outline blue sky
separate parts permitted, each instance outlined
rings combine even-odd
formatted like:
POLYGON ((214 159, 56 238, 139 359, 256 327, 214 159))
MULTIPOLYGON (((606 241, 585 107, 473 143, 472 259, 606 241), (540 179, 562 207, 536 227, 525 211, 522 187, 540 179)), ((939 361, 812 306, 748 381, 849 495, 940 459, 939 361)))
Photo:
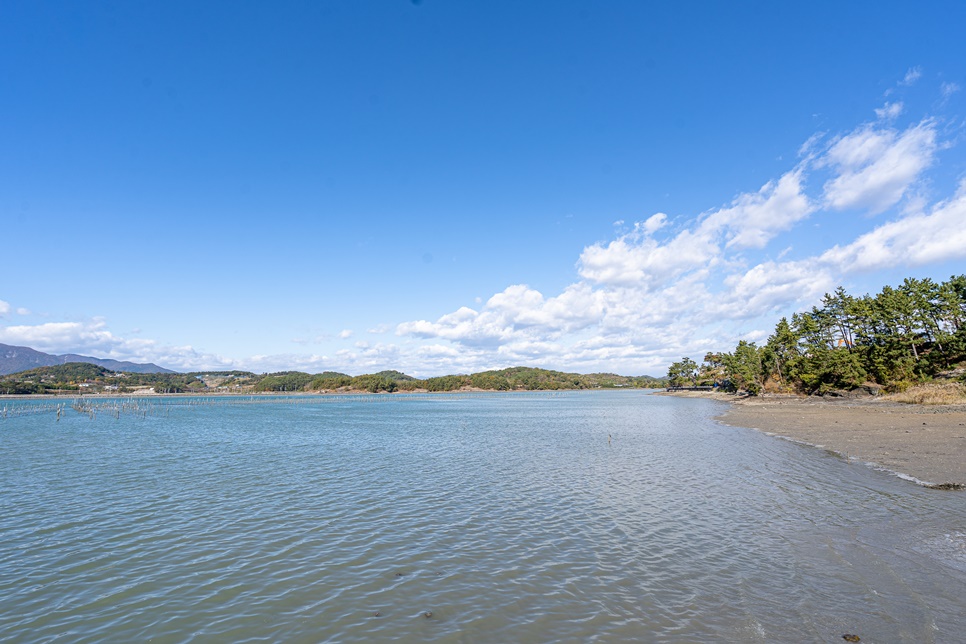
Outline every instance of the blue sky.
POLYGON ((354 374, 394 367, 422 376, 524 365, 588 372, 663 373, 670 361, 765 338, 779 317, 810 306, 839 284, 856 293, 874 292, 907 276, 943 278, 966 271, 966 162, 963 120, 966 115, 966 5, 960 2, 901 3, 545 3, 387 0, 382 2, 184 3, 4 2, 0 19, 0 343, 158 363, 175 369, 338 370, 354 374))

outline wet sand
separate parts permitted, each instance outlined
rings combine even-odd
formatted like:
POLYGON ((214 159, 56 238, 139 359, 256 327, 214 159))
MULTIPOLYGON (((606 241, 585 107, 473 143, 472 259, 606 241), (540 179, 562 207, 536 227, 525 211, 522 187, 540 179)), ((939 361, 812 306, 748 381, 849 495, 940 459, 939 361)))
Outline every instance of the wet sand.
POLYGON ((870 463, 923 484, 934 486, 966 487, 966 405, 912 405, 872 399, 844 400, 782 396, 768 396, 760 398, 745 398, 716 394, 715 399, 733 401, 732 406, 718 419, 725 424, 753 428, 771 434, 831 450, 847 457, 870 463))

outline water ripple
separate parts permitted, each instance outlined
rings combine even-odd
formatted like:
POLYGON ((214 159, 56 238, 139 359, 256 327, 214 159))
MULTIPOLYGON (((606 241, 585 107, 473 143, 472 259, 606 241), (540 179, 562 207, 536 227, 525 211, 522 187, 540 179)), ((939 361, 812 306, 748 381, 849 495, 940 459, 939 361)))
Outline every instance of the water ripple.
POLYGON ((237 399, 129 404, 137 413, 66 414, 56 422, 48 405, 13 410, 0 423, 0 641, 394 641, 837 641, 845 632, 858 632, 865 641, 948 641, 966 630, 961 598, 966 590, 966 496, 925 490, 822 452, 711 421, 717 407, 710 401, 648 397, 638 392, 577 392, 558 394, 237 399))

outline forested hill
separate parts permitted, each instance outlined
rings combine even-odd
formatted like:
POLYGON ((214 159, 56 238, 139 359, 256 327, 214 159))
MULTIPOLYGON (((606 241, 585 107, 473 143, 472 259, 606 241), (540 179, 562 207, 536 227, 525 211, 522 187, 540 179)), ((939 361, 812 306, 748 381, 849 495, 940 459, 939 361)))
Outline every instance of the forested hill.
POLYGON ((290 371, 259 375, 243 371, 145 374, 118 372, 87 363, 70 364, 42 367, 0 377, 0 394, 89 393, 135 393, 139 392, 170 393, 341 392, 364 391, 368 392, 484 390, 500 391, 664 387, 665 380, 647 376, 629 377, 604 373, 586 375, 523 367, 465 375, 455 375, 420 379, 395 370, 355 376, 329 371, 318 374, 290 371))
POLYGON ((613 388, 637 388, 660 387, 666 385, 665 380, 648 376, 629 377, 612 374, 586 374, 568 373, 529 367, 515 367, 496 371, 489 371, 466 375, 448 375, 420 380, 397 372, 383 372, 351 378, 347 376, 321 376, 309 382, 305 388, 311 391, 349 389, 371 391, 404 391, 423 390, 435 392, 478 389, 501 391, 524 390, 547 390, 613 388))
POLYGON ((546 390, 612 388, 637 388, 662 387, 666 385, 666 380, 649 376, 629 377, 606 373, 590 374, 567 373, 530 367, 515 367, 496 371, 489 371, 466 375, 451 375, 419 379, 395 370, 352 376, 336 372, 325 372, 315 375, 292 371, 255 376, 251 386, 254 391, 292 392, 297 391, 366 391, 370 392, 417 391, 435 392, 478 389, 500 391, 523 390, 546 390))
POLYGON ((862 388, 900 392, 915 384, 925 383, 937 378, 966 382, 966 275, 959 275, 941 283, 926 279, 907 278, 898 288, 886 286, 876 295, 853 296, 841 288, 823 297, 822 305, 780 320, 763 346, 741 340, 731 353, 706 353, 701 365, 687 357, 670 365, 667 378, 674 385, 717 385, 754 394, 765 392, 790 392, 818 394, 862 388))
POLYGON ((77 392, 82 393, 128 393, 143 389, 152 389, 159 393, 179 393, 204 390, 204 383, 193 374, 116 372, 105 367, 85 362, 71 362, 64 364, 39 367, 17 373, 0 376, 0 394, 41 394, 77 392))

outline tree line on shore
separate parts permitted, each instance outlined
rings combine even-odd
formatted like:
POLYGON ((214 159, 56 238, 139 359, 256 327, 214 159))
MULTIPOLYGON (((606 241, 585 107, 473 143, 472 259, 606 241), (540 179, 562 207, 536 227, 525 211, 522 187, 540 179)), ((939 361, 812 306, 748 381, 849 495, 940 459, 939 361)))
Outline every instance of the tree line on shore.
POLYGON ((940 284, 928 279, 906 278, 898 288, 886 286, 876 295, 852 296, 841 287, 822 299, 821 305, 779 321, 763 345, 741 340, 731 353, 707 353, 700 365, 688 357, 671 364, 666 376, 671 386, 717 386, 734 391, 742 390, 754 395, 764 392, 819 394, 870 386, 896 392, 952 371, 966 359, 966 275, 958 275, 940 284))
POLYGON ((451 375, 419 379, 395 370, 390 370, 356 376, 330 371, 314 374, 297 371, 289 371, 261 374, 243 371, 176 373, 137 373, 117 372, 89 363, 69 363, 61 365, 42 367, 0 377, 0 394, 16 395, 97 392, 122 394, 150 388, 156 393, 202 393, 215 391, 225 393, 274 392, 278 393, 360 391, 371 393, 417 391, 442 392, 469 389, 502 391, 610 388, 653 388, 666 386, 664 379, 647 376, 629 377, 606 373, 580 374, 525 367, 518 367, 465 375, 451 375))

